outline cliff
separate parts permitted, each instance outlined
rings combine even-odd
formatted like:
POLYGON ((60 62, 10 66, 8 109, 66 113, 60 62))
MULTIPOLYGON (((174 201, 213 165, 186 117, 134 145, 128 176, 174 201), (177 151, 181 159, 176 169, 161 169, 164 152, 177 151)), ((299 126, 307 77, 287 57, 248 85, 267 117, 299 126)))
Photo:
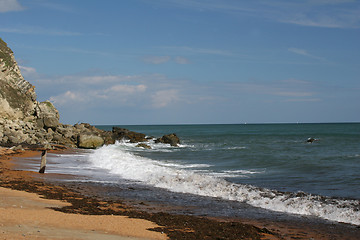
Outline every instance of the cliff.
POLYGON ((23 119, 30 116, 34 116, 37 103, 36 100, 36 96, 34 88, 31 84, 24 79, 15 60, 12 50, 8 47, 6 43, 0 38, 0 117, 5 117, 11 119, 23 119))
POLYGON ((50 138, 48 129, 51 128, 56 129, 59 124, 59 114, 56 108, 49 101, 39 103, 36 99, 35 87, 23 78, 18 65, 15 59, 13 52, 0 37, 0 145, 16 145, 21 143, 25 143, 31 145, 39 144, 42 145, 48 145, 50 138))
MULTIPOLYGON (((50 101, 38 102, 36 99, 35 87, 23 78, 12 51, 0 37, 0 146, 17 146, 21 148, 26 145, 49 149, 58 146, 88 148, 95 148, 105 144, 112 144, 119 140, 126 139, 132 142, 144 142, 148 141, 143 134, 130 131, 126 129, 119 128, 115 128, 111 131, 104 131, 96 128, 86 123, 71 125, 67 125, 59 123, 59 112, 50 101)), ((174 146, 179 142, 176 135, 160 138, 158 142, 168 143, 174 146), (170 138, 172 143, 168 142, 170 138)))

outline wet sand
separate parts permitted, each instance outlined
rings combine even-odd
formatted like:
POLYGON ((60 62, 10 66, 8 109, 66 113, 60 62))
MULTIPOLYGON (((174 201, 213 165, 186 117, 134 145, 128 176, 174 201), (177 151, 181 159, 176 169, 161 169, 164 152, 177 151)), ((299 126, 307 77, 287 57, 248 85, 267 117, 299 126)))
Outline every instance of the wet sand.
POLYGON ((136 205, 130 205, 121 199, 112 200, 97 198, 96 189, 89 188, 86 184, 79 183, 71 187, 48 179, 72 178, 68 175, 40 174, 34 171, 20 171, 14 170, 15 166, 12 159, 22 157, 22 161, 16 161, 18 165, 30 157, 38 157, 40 162, 40 151, 28 151, 17 153, 0 147, 0 235, 0 239, 168 239, 302 239, 358 239, 360 232, 359 227, 350 227, 346 225, 343 229, 340 224, 312 226, 302 224, 276 221, 272 222, 247 219, 228 219, 210 218, 167 213, 160 211, 149 211, 136 205), (21 192, 10 190, 8 188, 21 190, 21 192), (24 193, 24 191, 38 194, 24 193))

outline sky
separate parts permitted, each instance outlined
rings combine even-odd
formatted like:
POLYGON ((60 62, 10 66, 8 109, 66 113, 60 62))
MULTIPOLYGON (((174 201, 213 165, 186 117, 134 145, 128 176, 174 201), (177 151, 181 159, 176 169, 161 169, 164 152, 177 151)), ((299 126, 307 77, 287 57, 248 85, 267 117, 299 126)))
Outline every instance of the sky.
POLYGON ((61 123, 71 124, 86 122, 93 124, 175 124, 254 123, 360 122, 360 1, 354 0, 118 0, 0 0, 0 36, 13 51, 25 79, 35 86, 38 101, 50 100, 60 112, 61 123))

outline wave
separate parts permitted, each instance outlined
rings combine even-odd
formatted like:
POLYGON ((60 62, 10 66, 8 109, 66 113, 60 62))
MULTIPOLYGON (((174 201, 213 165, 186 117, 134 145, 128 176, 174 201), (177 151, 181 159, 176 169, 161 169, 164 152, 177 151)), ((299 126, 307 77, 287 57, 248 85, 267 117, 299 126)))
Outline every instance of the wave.
POLYGON ((178 144, 177 148, 169 145, 170 144, 159 143, 155 143, 156 138, 152 138, 154 139, 147 139, 149 140, 145 144, 151 147, 151 149, 141 148, 143 147, 134 148, 139 144, 137 143, 132 143, 128 141, 122 140, 117 142, 117 144, 122 146, 124 150, 141 152, 143 151, 148 152, 146 151, 157 152, 175 152, 180 150, 183 148, 194 148, 194 145, 182 144, 178 144))
POLYGON ((158 162, 159 165, 169 167, 173 167, 181 169, 191 169, 204 168, 208 168, 212 166, 213 165, 207 164, 186 164, 186 165, 174 163, 168 162, 158 162))
POLYGON ((236 147, 231 147, 225 148, 229 150, 234 150, 247 149, 247 147, 243 146, 234 146, 236 147))
POLYGON ((218 177, 227 178, 246 178, 250 176, 248 175, 264 173, 264 171, 258 171, 240 170, 227 170, 229 171, 213 172, 209 173, 210 175, 218 177))
MULTIPOLYGON (((224 179, 224 176, 215 176, 206 172, 197 171, 191 167, 186 167, 175 164, 170 164, 135 155, 128 151, 124 150, 124 145, 117 143, 118 144, 105 146, 96 150, 89 155, 89 160, 92 165, 102 169, 106 169, 111 173, 125 179, 169 190, 174 192, 187 193, 210 197, 218 198, 246 203, 253 206, 275 211, 303 215, 314 216, 333 221, 348 223, 356 225, 360 225, 360 202, 357 200, 346 200, 308 194, 302 192, 294 193, 286 193, 264 188, 260 188, 248 185, 232 183, 224 179)), ((223 174, 254 174, 255 171, 238 170, 231 173, 229 172, 223 174)))

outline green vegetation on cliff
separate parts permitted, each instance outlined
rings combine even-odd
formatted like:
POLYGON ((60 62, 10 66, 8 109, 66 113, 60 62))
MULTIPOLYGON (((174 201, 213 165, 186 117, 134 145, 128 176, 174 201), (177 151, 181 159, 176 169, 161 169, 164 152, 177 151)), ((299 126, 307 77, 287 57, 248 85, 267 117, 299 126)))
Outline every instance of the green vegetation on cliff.
POLYGON ((14 63, 11 56, 12 56, 13 53, 11 49, 7 46, 6 42, 4 42, 0 37, 0 59, 3 59, 4 62, 7 67, 13 67, 14 63))

